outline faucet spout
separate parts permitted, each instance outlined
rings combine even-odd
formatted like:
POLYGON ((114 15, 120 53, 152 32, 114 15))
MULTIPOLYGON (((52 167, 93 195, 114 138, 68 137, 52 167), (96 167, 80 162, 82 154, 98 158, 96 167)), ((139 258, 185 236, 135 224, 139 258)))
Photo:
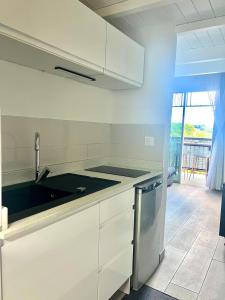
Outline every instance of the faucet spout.
POLYGON ((35 181, 37 180, 40 172, 40 135, 37 131, 35 134, 35 146, 34 144, 35 152, 35 181))
POLYGON ((35 142, 34 146, 35 154, 35 183, 39 183, 40 182, 46 178, 50 172, 50 169, 46 167, 41 171, 40 168, 40 135, 37 131, 35 134, 35 142))
POLYGON ((40 172, 39 173, 39 174, 35 182, 38 183, 45 179, 45 177, 46 179, 49 173, 50 173, 50 169, 47 167, 46 167, 40 172))

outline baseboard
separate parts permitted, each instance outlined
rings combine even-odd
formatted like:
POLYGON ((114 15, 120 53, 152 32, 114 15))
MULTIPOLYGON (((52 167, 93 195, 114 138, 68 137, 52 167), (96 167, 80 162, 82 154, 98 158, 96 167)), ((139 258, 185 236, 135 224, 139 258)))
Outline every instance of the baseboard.
POLYGON ((159 255, 159 262, 160 264, 163 260, 165 256, 165 248, 159 255))

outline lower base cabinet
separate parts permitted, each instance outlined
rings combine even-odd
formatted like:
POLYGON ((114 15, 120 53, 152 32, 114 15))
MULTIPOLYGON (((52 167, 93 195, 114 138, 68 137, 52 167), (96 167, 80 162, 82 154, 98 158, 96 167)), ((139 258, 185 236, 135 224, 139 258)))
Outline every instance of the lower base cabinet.
POLYGON ((132 189, 103 202, 100 206, 100 224, 99 247, 99 263, 100 267, 99 280, 99 289, 98 300, 107 300, 129 279, 132 274, 133 250, 132 239, 133 241, 134 215, 133 205, 134 203, 134 189, 132 189))
POLYGON ((131 275, 132 273, 133 248, 131 246, 128 248, 117 257, 115 258, 103 267, 100 273, 99 278, 99 300, 106 300, 110 298, 126 281, 131 275))
POLYGON ((115 196, 81 212, 75 214, 41 229, 11 241, 6 241, 1 248, 2 272, 2 295, 1 300, 108 300, 130 277, 132 273, 132 266, 133 248, 132 243, 133 235, 134 213, 133 209, 134 199, 134 188, 115 196))
POLYGON ((98 294, 98 251, 99 229, 99 206, 97 205, 72 216, 32 233, 13 241, 6 242, 2 249, 2 272, 3 294, 3 300, 97 300, 98 294))

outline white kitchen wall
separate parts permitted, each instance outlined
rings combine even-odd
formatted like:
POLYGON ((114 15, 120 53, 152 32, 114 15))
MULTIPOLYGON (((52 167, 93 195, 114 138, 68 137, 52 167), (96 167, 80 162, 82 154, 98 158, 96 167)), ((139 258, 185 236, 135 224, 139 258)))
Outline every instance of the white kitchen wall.
POLYGON ((68 79, 56 76, 0 60, 0 92, 1 90, 0 104, 2 115, 23 116, 28 117, 51 118, 56 119, 111 123, 112 113, 112 92, 108 90, 94 87, 68 79))
POLYGON ((34 147, 34 135, 37 130, 40 134, 41 138, 40 149, 41 166, 49 166, 53 175, 59 173, 70 172, 102 164, 123 165, 126 167, 162 169, 163 147, 164 141, 162 132, 164 128, 160 125, 144 124, 113 124, 50 119, 44 118, 36 118, 12 116, 2 116, 2 162, 3 184, 6 185, 34 179, 34 160, 35 156, 34 147), (153 145, 145 145, 145 135, 150 136, 154 139, 153 145))
MULTIPOLYGON (((145 69, 144 84, 142 88, 134 91, 124 91, 114 92, 114 111, 112 119, 116 123, 122 123, 157 124, 162 126, 163 130, 158 132, 158 136, 163 141, 162 148, 163 153, 162 158, 162 163, 164 174, 164 184, 163 205, 160 212, 161 216, 161 252, 164 248, 164 227, 167 193, 167 189, 166 185, 167 175, 169 148, 169 134, 171 114, 172 104, 172 96, 174 75, 176 51, 176 35, 174 26, 169 23, 162 23, 158 25, 142 28, 142 40, 146 50, 145 57, 145 69)), ((149 156, 151 155, 150 148, 149 150, 149 156)))

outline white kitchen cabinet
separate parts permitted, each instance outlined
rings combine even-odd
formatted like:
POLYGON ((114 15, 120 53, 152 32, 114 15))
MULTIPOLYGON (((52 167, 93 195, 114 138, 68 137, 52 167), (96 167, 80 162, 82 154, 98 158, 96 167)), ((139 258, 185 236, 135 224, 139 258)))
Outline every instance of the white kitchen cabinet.
POLYGON ((36 40, 34 45, 38 45, 38 41, 43 42, 58 49, 62 50, 74 56, 74 61, 82 59, 84 64, 88 62, 96 66, 96 69, 100 67, 103 68, 105 65, 106 21, 100 17, 77 0, 37 0, 0 0, 0 24, 16 31, 15 33, 11 32, 17 38, 17 32, 21 33, 36 40))
POLYGON ((133 238, 133 230, 134 210, 130 209, 121 214, 120 214, 104 224, 101 228, 100 233, 99 257, 100 268, 106 264, 120 253, 124 251, 132 242, 133 238))
POLYGON ((124 192, 120 194, 118 194, 100 203, 100 222, 101 224, 107 221, 112 218, 112 217, 117 216, 125 211, 131 209, 134 204, 134 189, 130 189, 130 190, 124 192))
POLYGON ((0 59, 78 81, 104 88, 113 89, 126 89, 140 87, 143 81, 143 73, 144 51, 142 47, 112 26, 78 0, 38 0, 0 0, 0 42, 1 46, 0 59))
POLYGON ((131 246, 130 246, 122 252, 103 267, 100 273, 99 278, 99 300, 108 300, 129 277, 131 276, 132 272, 133 247, 131 246))
POLYGON ((142 85, 143 81, 144 57, 144 48, 131 39, 127 36, 111 25, 107 23, 107 34, 106 57, 106 71, 110 76, 110 73, 119 76, 123 77, 132 81, 138 85, 142 85))
POLYGON ((134 216, 133 203, 134 205, 134 189, 121 193, 100 203, 100 227, 99 250, 99 285, 98 300, 107 300, 129 279, 132 274, 133 250, 132 242, 133 238, 134 216))
POLYGON ((2 270, 3 300, 72 300, 76 299, 83 300, 96 300, 98 291, 98 254, 99 232, 99 205, 97 205, 57 222, 42 229, 12 241, 6 241, 2 249, 2 270))

